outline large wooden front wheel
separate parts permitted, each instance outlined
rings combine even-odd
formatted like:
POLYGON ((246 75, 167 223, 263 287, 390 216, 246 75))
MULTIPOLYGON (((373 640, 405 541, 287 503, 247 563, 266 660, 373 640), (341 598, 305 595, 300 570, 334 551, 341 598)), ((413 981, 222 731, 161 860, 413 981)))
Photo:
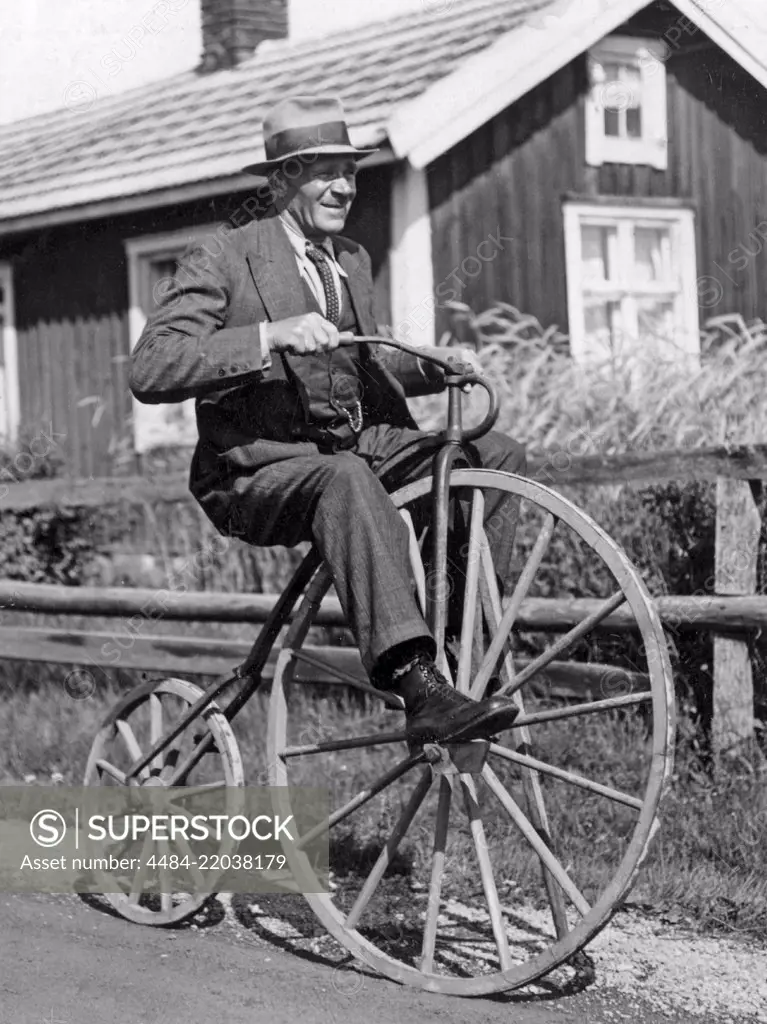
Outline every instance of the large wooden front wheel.
MULTIPOLYGON (((334 889, 305 896, 318 918, 340 943, 383 975, 425 990, 464 995, 486 994, 526 985, 569 961, 608 920, 630 888, 657 827, 657 810, 671 773, 674 706, 670 667, 662 628, 644 584, 625 555, 597 524, 556 492, 530 480, 493 470, 453 470, 449 493, 465 523, 462 552, 451 552, 450 563, 463 565, 440 600, 456 602, 455 579, 460 581, 459 623, 452 612, 453 643, 442 660, 458 688, 479 699, 489 686, 513 694, 522 711, 513 728, 493 741, 410 749, 404 742, 404 716, 391 695, 374 695, 354 651, 340 647, 321 672, 349 688, 348 723, 306 740, 306 662, 317 664, 317 655, 304 646, 317 606, 331 584, 327 569, 320 567, 289 629, 277 660, 269 719, 269 759, 275 785, 321 785, 330 788, 332 811, 328 821, 334 889), (605 597, 573 628, 562 627, 557 638, 515 625, 525 596, 556 591, 556 557, 566 536, 585 567, 605 582, 605 597), (615 611, 631 613, 641 640, 632 669, 595 662, 594 651, 605 653, 605 632, 615 611), (500 597, 490 539, 516 501, 521 525, 510 593, 500 597), (501 509, 485 527, 485 510, 500 494, 501 509)), ((427 598, 431 571, 422 558, 424 538, 412 526, 432 484, 427 478, 391 496, 410 524, 413 585, 422 600, 427 598)), ((285 845, 292 868, 311 869, 301 850, 285 845)))

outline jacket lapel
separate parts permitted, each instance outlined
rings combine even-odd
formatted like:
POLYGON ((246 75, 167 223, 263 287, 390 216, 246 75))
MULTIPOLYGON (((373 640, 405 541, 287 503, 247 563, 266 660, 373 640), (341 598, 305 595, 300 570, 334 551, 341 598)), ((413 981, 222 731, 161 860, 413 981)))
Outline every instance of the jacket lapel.
POLYGON ((345 249, 337 246, 338 262, 346 273, 351 300, 354 311, 362 335, 374 335, 376 331, 376 324, 369 311, 371 305, 370 278, 363 272, 361 262, 357 256, 345 249))
POLYGON ((294 253, 284 229, 276 216, 269 216, 254 223, 253 239, 246 254, 251 273, 269 319, 273 322, 302 314, 306 311, 304 292, 294 253))

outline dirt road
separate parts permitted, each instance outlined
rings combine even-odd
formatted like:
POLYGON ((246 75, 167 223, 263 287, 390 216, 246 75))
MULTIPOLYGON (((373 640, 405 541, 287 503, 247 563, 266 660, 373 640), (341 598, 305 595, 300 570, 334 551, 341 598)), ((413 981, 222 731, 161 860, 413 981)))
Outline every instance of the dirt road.
MULTIPOLYGON (((280 948, 279 942, 239 927, 225 910, 204 929, 159 930, 132 925, 75 896, 17 896, 2 894, 0 898, 0 1023, 5 1024, 208 1024, 211 1020, 234 1024, 342 1024, 363 1021, 367 1024, 404 1024, 436 1021, 446 1024, 605 1024, 628 1021, 650 1024, 693 1024, 689 1013, 652 1009, 640 993, 600 988, 594 977, 584 980, 584 990, 567 994, 555 988, 545 995, 510 994, 494 999, 460 999, 422 994, 351 967, 342 968, 280 948)), ((740 1017, 707 1015, 706 1021, 759 1020, 756 1016, 740 1017)))

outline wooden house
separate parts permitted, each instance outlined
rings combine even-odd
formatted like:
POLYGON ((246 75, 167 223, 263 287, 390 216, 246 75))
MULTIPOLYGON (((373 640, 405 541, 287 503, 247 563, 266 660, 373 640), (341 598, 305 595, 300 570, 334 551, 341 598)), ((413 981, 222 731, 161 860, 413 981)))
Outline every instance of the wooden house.
MULTIPOLYGON (((203 54, 198 69, 114 98, 94 101, 87 89, 68 89, 69 108, 0 128, 0 432, 12 440, 21 430, 52 426, 61 436, 71 472, 99 477, 113 471, 116 453, 129 454, 135 468, 150 448, 194 441, 192 406, 135 406, 127 389, 127 359, 162 284, 195 234, 248 220, 257 181, 240 170, 261 154, 260 124, 264 110, 287 93, 327 92, 343 98, 355 143, 378 145, 380 153, 362 165, 348 233, 364 243, 373 257, 379 317, 415 341, 431 342, 447 325, 445 303, 458 299, 479 312, 500 299, 568 332, 574 359, 618 345, 664 345, 694 353, 702 320, 716 312, 767 317, 767 36, 737 11, 737 0, 470 0, 425 4, 413 13, 294 45, 287 38, 287 0, 203 0, 203 54)), ((158 19, 181 0, 162 0, 150 13, 158 19)))

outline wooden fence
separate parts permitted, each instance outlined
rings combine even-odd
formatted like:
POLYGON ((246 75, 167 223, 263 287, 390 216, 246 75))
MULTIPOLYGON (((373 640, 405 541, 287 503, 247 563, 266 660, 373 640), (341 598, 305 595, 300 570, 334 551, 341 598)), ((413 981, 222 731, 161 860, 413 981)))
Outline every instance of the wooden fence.
MULTIPOLYGON (((528 475, 555 488, 577 485, 644 484, 661 481, 716 481, 716 519, 714 596, 663 596, 657 603, 663 624, 680 632, 710 630, 714 639, 714 744, 724 750, 754 734, 754 679, 748 638, 767 629, 767 597, 757 595, 757 564, 762 525, 758 504, 763 480, 767 480, 767 446, 574 457, 563 451, 532 460, 528 475)), ((276 598, 272 595, 163 592, 162 615, 157 616, 157 590, 58 587, 0 580, 0 609, 115 617, 132 620, 159 617, 166 620, 263 623, 276 598)), ((172 474, 159 479, 50 480, 13 483, 0 487, 0 512, 50 506, 102 507, 107 504, 189 501, 186 475, 172 474)), ((134 635, 118 653, 121 667, 181 674, 222 674, 245 657, 250 644, 234 640, 134 635)), ((108 667, 113 634, 1 625, 0 658, 108 667)), ((600 602, 589 598, 526 599, 516 620, 522 628, 539 631, 564 631, 587 617, 600 602)), ((555 663, 549 672, 548 687, 565 692, 595 684, 605 667, 555 663)), ((332 675, 321 667, 333 664, 365 679, 356 651, 318 647, 318 667, 311 671, 313 680, 332 681, 332 675)), ((631 613, 619 609, 603 623, 613 632, 633 629, 631 613)), ((336 601, 324 602, 320 622, 331 627, 344 623, 336 601)), ((632 687, 645 685, 640 673, 625 673, 632 687)))

